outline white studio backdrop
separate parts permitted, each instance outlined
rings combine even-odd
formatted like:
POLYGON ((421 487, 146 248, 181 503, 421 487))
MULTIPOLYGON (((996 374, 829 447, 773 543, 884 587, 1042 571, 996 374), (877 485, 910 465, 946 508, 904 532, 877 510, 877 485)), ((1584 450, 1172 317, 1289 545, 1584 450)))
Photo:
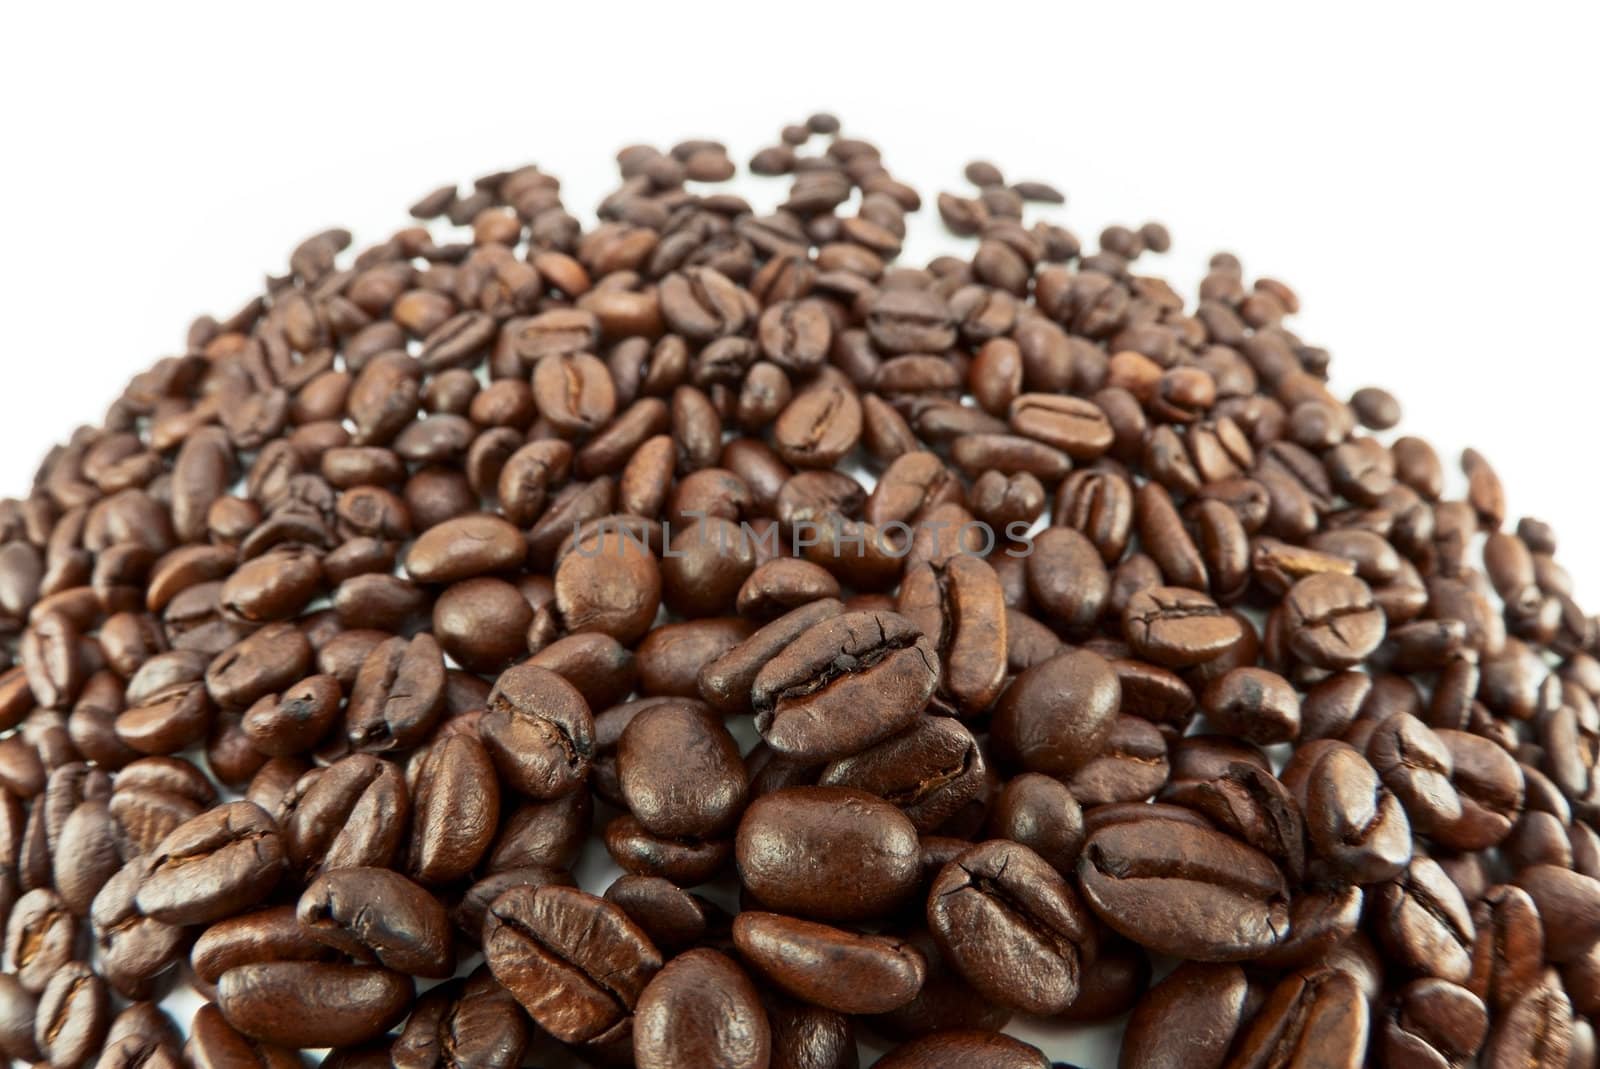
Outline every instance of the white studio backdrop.
MULTIPOLYGON (((234 311, 307 233, 340 224, 365 244, 409 223, 404 207, 438 184, 532 161, 563 179, 568 208, 584 217, 615 184, 614 151, 630 142, 717 136, 740 162, 814 109, 836 110, 850 133, 877 141, 893 174, 921 190, 927 205, 906 246, 905 263, 966 246, 945 235, 931 206, 938 190, 967 191, 959 171, 974 156, 1065 190, 1068 205, 1041 212, 1091 241, 1103 225, 1161 220, 1173 230, 1173 252, 1138 262, 1192 293, 1212 252, 1225 249, 1298 290, 1304 311, 1290 325, 1331 352, 1335 391, 1382 384, 1404 403, 1402 431, 1430 438, 1451 465, 1467 444, 1488 455, 1506 483, 1512 517, 1530 513, 1554 523, 1581 600, 1600 607, 1600 520, 1591 461, 1600 410, 1600 344, 1593 326, 1600 237, 1600 170, 1594 144, 1600 73, 1590 54, 1600 18, 1593 5, 1351 4, 841 4, 315 4, 271 5, 10 5, 0 21, 0 202, 9 210, 0 265, 0 496, 24 494, 42 453, 79 423, 96 422, 131 374, 178 349, 193 315, 234 311)), ((1051 1055, 1096 1067, 1114 1063, 1110 1038, 1052 1044, 1051 1055)), ((785 179, 735 186, 760 206, 782 199, 785 179)))

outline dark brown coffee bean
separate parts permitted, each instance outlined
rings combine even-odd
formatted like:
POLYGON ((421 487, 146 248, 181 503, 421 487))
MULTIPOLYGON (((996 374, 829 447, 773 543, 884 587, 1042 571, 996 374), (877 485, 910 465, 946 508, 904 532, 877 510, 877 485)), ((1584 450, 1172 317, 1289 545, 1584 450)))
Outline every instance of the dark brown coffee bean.
POLYGON ((1568 1064, 1572 1038, 1573 1021, 1570 1001, 1552 976, 1513 1004, 1503 1017, 1493 1023, 1480 1062, 1489 1069, 1507 1069, 1512 1066, 1554 1067, 1568 1064))
POLYGON ((301 961, 244 963, 225 972, 217 986, 217 1005, 229 1025, 253 1039, 289 1048, 352 1046, 382 1034, 404 1017, 413 999, 413 984, 408 978, 385 969, 354 965, 301 961))
POLYGON ((385 1059, 385 1063, 408 1069, 432 1069, 444 1066, 480 1066, 486 1069, 512 1069, 521 1062, 530 1038, 525 1016, 512 998, 481 968, 465 981, 435 988, 420 998, 385 1059))
POLYGON ((351 868, 330 871, 318 877, 301 896, 297 918, 313 937, 360 960, 372 960, 396 971, 422 977, 441 978, 452 975, 454 963, 449 925, 443 905, 417 884, 387 869, 351 868))
POLYGON ((616 753, 621 792, 634 816, 652 833, 668 837, 712 837, 731 831, 744 805, 747 775, 735 740, 720 723, 688 704, 663 703, 642 711, 624 730, 616 753))
POLYGON ((208 923, 262 901, 274 889, 286 866, 284 846, 275 821, 252 802, 234 802, 207 812, 174 830, 152 851, 150 868, 139 885, 136 901, 141 912, 158 920, 177 925, 208 923))
POLYGON ((352 866, 388 866, 397 856, 412 807, 401 769, 392 763, 369 754, 353 754, 326 768, 308 771, 290 791, 278 816, 284 831, 286 853, 294 867, 309 870, 323 870, 352 866))
POLYGON ((634 1059, 641 1069, 675 1069, 704 1065, 726 1066, 730 1069, 754 1069, 771 1064, 771 1031, 754 984, 732 960, 713 949, 694 949, 672 960, 650 981, 638 998, 632 1049, 634 1059))
POLYGON ((645 934, 616 906, 572 888, 547 886, 509 890, 494 901, 486 918, 483 939, 485 955, 492 973, 543 1029, 564 1042, 607 1041, 625 1035, 642 992, 662 967, 661 956, 645 934))
POLYGON ((1394 879, 1404 868, 1413 853, 1410 823, 1398 799, 1386 788, 1371 765, 1353 747, 1340 743, 1321 743, 1319 747, 1300 750, 1283 776, 1301 802, 1313 854, 1344 878, 1362 884, 1394 879))
POLYGON ((700 695, 725 714, 745 711, 749 708, 753 686, 758 675, 768 662, 816 624, 841 614, 842 606, 835 598, 822 598, 793 609, 759 630, 729 651, 703 667, 699 675, 700 695))
POLYGON ((1466 986, 1498 1014, 1505 1012, 1538 984, 1543 963, 1544 933, 1537 906, 1527 892, 1518 887, 1502 885, 1488 889, 1472 908, 1472 919, 1477 936, 1472 949, 1472 970, 1466 986))
POLYGON ((996 1002, 1034 1013, 1058 1013, 1078 996, 1081 967, 1094 954, 1094 939, 1087 913, 1064 878, 1027 847, 996 840, 972 848, 943 869, 931 888, 927 911, 928 922, 941 951, 976 989, 996 1002))
POLYGON ((24 989, 36 994, 42 991, 51 976, 76 958, 79 924, 57 893, 47 889, 35 889, 21 896, 11 909, 6 930, 5 958, 10 969, 24 989))
POLYGON ((1378 888, 1374 897, 1379 935, 1392 958, 1414 970, 1457 983, 1466 982, 1472 967, 1471 955, 1476 933, 1465 899, 1437 863, 1428 858, 1415 857, 1399 878, 1378 888))
POLYGON ((1516 873, 1514 882, 1532 898, 1538 909, 1545 937, 1545 956, 1548 961, 1563 962, 1579 955, 1600 936, 1600 881, 1569 869, 1547 864, 1537 864, 1516 873))
POLYGON ((1289 592, 1285 602, 1290 646, 1296 655, 1317 667, 1337 669, 1352 666, 1376 649, 1384 635, 1384 616, 1374 605, 1367 585, 1355 577, 1328 574, 1308 577, 1297 582, 1289 592))
POLYGON ((950 718, 921 716, 908 729, 848 758, 832 762, 823 769, 818 780, 821 785, 857 788, 894 803, 909 817, 920 833, 932 832, 982 792, 986 771, 981 749, 970 731, 950 718))
POLYGON ((1263 669, 1246 667, 1232 670, 1213 681, 1202 694, 1201 705, 1212 728, 1220 733, 1241 737, 1263 746, 1293 740, 1300 730, 1300 700, 1292 687, 1281 676, 1263 669))
POLYGON ((345 730, 352 748, 365 751, 380 751, 412 748, 427 735, 443 710, 445 675, 442 650, 431 635, 423 633, 408 641, 398 636, 379 645, 366 658, 351 690, 345 730))
POLYGON ((1019 763, 1029 771, 1064 777, 1070 775, 1098 755, 1112 734, 1121 702, 1121 690, 1118 678, 1104 658, 1085 650, 1064 652, 1026 670, 1010 684, 996 707, 990 737, 998 758, 1019 763))
POLYGON ((414 801, 407 866, 409 874, 423 884, 443 884, 459 879, 472 870, 484 856, 497 829, 500 807, 500 789, 489 753, 478 739, 466 734, 441 736, 422 759, 415 776, 414 801))
POLYGON ((936 1069, 940 1067, 958 1065, 982 1065, 991 1069, 1047 1069, 1050 1063, 1036 1047, 991 1031, 952 1030, 934 1033, 901 1045, 876 1063, 875 1069, 936 1069))
POLYGON ((211 925, 195 941, 189 959, 195 975, 208 984, 216 984, 224 973, 235 966, 258 961, 334 961, 339 954, 333 947, 315 938, 310 930, 298 922, 294 906, 273 906, 225 919, 211 925))
POLYGON ((771 909, 822 920, 851 921, 884 916, 899 906, 915 891, 918 872, 918 845, 914 824, 892 804, 862 791, 835 787, 799 787, 772 792, 752 801, 739 825, 735 847, 740 880, 757 901, 771 909))
POLYGON ((515 788, 536 798, 554 798, 574 789, 585 780, 594 752, 594 720, 582 695, 567 680, 545 668, 526 663, 503 672, 489 698, 488 709, 478 731, 500 774, 515 788))
POLYGON ((1006 622, 1004 599, 998 576, 986 561, 960 555, 942 564, 920 564, 910 569, 903 578, 896 609, 925 635, 932 637, 944 673, 935 701, 953 707, 959 715, 975 715, 988 709, 1003 690, 1005 670, 1006 622))
POLYGON ((1209 660, 1226 650, 1239 640, 1242 630, 1239 622, 1222 611, 1211 599, 1200 593, 1175 587, 1159 587, 1133 594, 1123 614, 1123 629, 1128 641, 1141 656, 1164 666, 1187 667, 1209 660))
POLYGON ((314 675, 306 678, 280 696, 268 696, 261 699, 246 713, 242 723, 243 730, 258 751, 275 756, 289 756, 310 750, 328 733, 338 716, 343 692, 337 680, 330 675, 314 675))
POLYGON ((828 926, 769 913, 746 911, 735 920, 733 934, 736 946, 755 971, 788 994, 809 1003, 844 1013, 882 1013, 904 1006, 920 989, 925 973, 925 959, 916 948, 889 937, 861 935, 828 926))
POLYGON ((1245 1067, 1273 1065, 1296 1066, 1358 1067, 1364 1064, 1370 1026, 1368 1005, 1354 979, 1346 973, 1328 968, 1292 974, 1274 988, 1249 1028, 1242 1034, 1227 1065, 1245 1067))
POLYGON ((1283 875, 1265 855, 1223 834, 1165 819, 1116 823, 1091 832, 1078 863, 1078 879, 1088 903, 1106 923, 1126 937, 1152 950, 1200 961, 1248 960, 1265 952, 1289 934, 1289 898, 1283 875))
POLYGON ((763 737, 777 752, 816 761, 846 756, 907 726, 932 696, 939 676, 939 661, 929 642, 905 617, 886 613, 850 613, 817 623, 799 635, 760 670, 752 684, 751 699, 763 737))
POLYGON ((39 996, 34 1025, 34 1041, 46 1064, 61 1069, 76 1069, 89 1063, 98 1054, 109 1027, 112 1014, 108 992, 103 981, 84 964, 73 961, 54 973, 39 996))
POLYGON ((189 1038, 183 1052, 191 1064, 206 1069, 215 1069, 244 1064, 260 1065, 273 1069, 290 1069, 300 1061, 298 1053, 288 1048, 260 1042, 245 1036, 229 1024, 215 1004, 207 1003, 196 1012, 189 1029, 189 1038))
POLYGON ((1470 1061, 1482 1046, 1489 1023, 1488 1013, 1480 1000, 1465 989, 1449 982, 1435 979, 1413 981, 1401 991, 1373 1039, 1387 1065, 1463 1064, 1470 1061))

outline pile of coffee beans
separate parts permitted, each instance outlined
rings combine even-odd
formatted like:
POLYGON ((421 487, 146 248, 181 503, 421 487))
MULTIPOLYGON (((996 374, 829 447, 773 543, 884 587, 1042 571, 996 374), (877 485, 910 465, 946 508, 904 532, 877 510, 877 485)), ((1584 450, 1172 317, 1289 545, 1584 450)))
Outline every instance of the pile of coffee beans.
POLYGON ((1046 1069, 1047 1057, 1003 1031, 1012 1020, 1125 1021, 1121 1067, 1594 1067, 1600 994, 1600 656, 1544 523, 1509 520, 1496 472, 1469 450, 1460 495, 1426 441, 1390 435, 1400 411, 1385 391, 1330 392, 1327 355, 1285 327, 1298 296, 1219 253, 1191 302, 1140 263, 1170 245, 1163 226, 1107 227, 1091 249, 1060 224, 1022 220, 1062 195, 978 161, 935 207, 971 254, 895 266, 919 194, 829 115, 815 115, 749 161, 789 190, 774 209, 714 188, 737 170, 719 142, 628 147, 594 226, 567 211, 557 179, 532 165, 437 190, 411 209, 419 222, 356 254, 345 231, 320 232, 236 315, 195 321, 184 351, 135 376, 103 421, 49 453, 26 497, 0 502, 0 1053, 52 1069, 300 1064, 302 1050, 329 1050, 327 1065, 493 1069, 578 1064, 666 1069, 846 1069, 876 1046, 879 1069, 1046 1069), (206 1001, 180 1031, 161 1004, 184 986, 206 1001), (608 886, 576 885, 606 855, 623 874, 608 886))

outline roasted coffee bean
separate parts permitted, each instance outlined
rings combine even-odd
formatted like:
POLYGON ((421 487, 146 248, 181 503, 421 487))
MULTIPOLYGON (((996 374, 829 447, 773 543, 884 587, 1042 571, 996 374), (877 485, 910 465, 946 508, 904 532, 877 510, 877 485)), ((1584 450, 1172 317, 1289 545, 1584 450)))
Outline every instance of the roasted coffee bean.
POLYGON ((1529 895, 1537 907, 1545 938, 1545 958, 1559 964, 1579 955, 1600 936, 1600 880, 1551 864, 1537 864, 1516 873, 1514 883, 1529 895))
POLYGON ((751 802, 738 828, 735 850, 740 880, 756 901, 771 909, 821 920, 854 921, 885 916, 904 903, 915 890, 918 874, 918 843, 914 824, 891 803, 859 790, 836 787, 795 787, 769 793, 751 802))
POLYGON ((1368 1004, 1355 981, 1348 973, 1326 968, 1292 974, 1273 990, 1250 1025, 1241 1036, 1227 1064, 1243 1068, 1272 1065, 1301 1066, 1355 1067, 1364 1065, 1370 1026, 1368 1004))
POLYGON ((1091 831, 1078 862, 1078 881, 1089 904, 1105 923, 1136 943, 1156 951, 1198 961, 1247 960, 1260 955, 1284 939, 1289 931, 1289 894, 1282 872, 1265 855, 1219 832, 1165 819, 1123 821, 1091 831))
POLYGON ((1124 1033, 1119 1064, 1127 1069, 1154 1069, 1165 1066, 1199 1069, 1204 1066, 1221 1066, 1236 1034, 1254 1009, 1249 982, 1239 965, 1184 963, 1146 993, 1133 1010, 1124 1033))
POLYGON ((1502 885, 1488 889, 1472 908, 1472 919, 1477 938, 1473 945, 1471 975, 1466 985, 1497 1013, 1504 1013, 1538 984, 1543 963, 1544 932, 1537 906, 1527 892, 1518 887, 1502 885))
POLYGON ((252 1040, 230 1025, 214 1003, 206 1003, 196 1013, 190 1025, 188 1041, 183 1051, 187 1059, 199 1069, 213 1069, 242 1064, 255 1064, 275 1069, 290 1069, 301 1062, 298 1053, 288 1048, 252 1040))
POLYGON ((521 564, 527 551, 520 531, 506 520, 490 515, 468 515, 458 517, 432 527, 421 534, 406 555, 405 566, 410 577, 421 583, 450 584, 477 576, 510 570, 521 564))
POLYGON ((535 798, 554 798, 575 789, 586 777, 594 752, 594 721, 584 697, 567 680, 545 668, 526 663, 506 671, 497 681, 478 731, 499 773, 514 787, 535 798))
POLYGON ((77 957, 78 921, 55 892, 41 888, 29 892, 20 897, 11 909, 6 930, 5 957, 8 967, 25 989, 36 994, 43 990, 50 977, 77 957))
POLYGON ((1314 855, 1341 877, 1363 884, 1396 878, 1411 858, 1413 847, 1410 824, 1401 802, 1383 784, 1375 770, 1354 747, 1341 743, 1322 743, 1298 752, 1284 775, 1305 813, 1309 842, 1314 855))
POLYGON ((487 852, 496 830, 500 811, 500 789, 489 753, 478 739, 464 733, 442 736, 422 758, 415 777, 407 872, 423 884, 444 884, 461 878, 474 868, 487 852))
POLYGON ((625 729, 617 746, 617 763, 620 788, 631 812, 649 832, 666 837, 713 837, 730 831, 737 821, 746 797, 747 774, 735 740, 720 723, 688 703, 662 703, 642 711, 625 729))
POLYGON ((444 709, 445 668, 441 648, 431 635, 423 633, 408 641, 397 636, 380 644, 365 659, 352 687, 345 722, 346 734, 352 749, 371 752, 412 748, 427 735, 444 709))
POLYGON ((512 1069, 520 1063, 530 1039, 526 1018, 512 998, 481 970, 462 983, 446 985, 431 990, 419 1000, 388 1053, 387 1064, 408 1069, 432 1069, 445 1066, 480 1066, 486 1069, 512 1069))
POLYGON ((443 905, 419 885, 390 870, 370 868, 344 868, 323 873, 301 894, 296 917, 312 937, 360 960, 372 960, 395 971, 421 977, 444 978, 454 973, 454 961, 449 924, 443 905))
POLYGON ((934 1033, 901 1045, 874 1064, 876 1069, 935 1069, 939 1067, 959 1065, 982 1065, 991 1069, 1049 1069, 1050 1062, 1036 1047, 991 1031, 952 1030, 934 1033))
POLYGON ((1142 657, 1166 667, 1189 667, 1216 657, 1238 642, 1243 631, 1239 621, 1222 611, 1209 597, 1197 592, 1175 587, 1158 587, 1134 593, 1123 614, 1123 630, 1128 642, 1142 657))
POLYGON ((897 611, 933 641, 943 672, 935 701, 952 706, 959 715, 973 715, 987 710, 1001 693, 1005 674, 1006 618, 1003 592, 993 567, 978 558, 959 556, 941 564, 920 564, 906 571, 897 602, 897 611))
POLYGON ((638 996, 632 1045, 634 1060, 641 1069, 675 1069, 707 1065, 725 1066, 729 1069, 758 1069, 771 1063, 771 1029, 754 984, 732 960, 715 950, 700 947, 674 958, 655 976, 638 996))
POLYGON ((1465 900, 1437 863, 1428 858, 1415 857, 1399 878, 1378 888, 1374 897, 1379 936, 1394 959, 1414 970, 1457 983, 1466 982, 1472 966, 1471 956, 1476 932, 1465 900))
POLYGON ((1026 670, 1011 683, 997 705, 991 728, 991 740, 1000 759, 1016 762, 1028 771, 1067 777, 1098 755, 1112 734, 1121 702, 1121 684, 1105 659, 1084 649, 1064 652, 1026 670))
POLYGON ((104 982, 83 963, 71 962, 53 974, 39 997, 34 1019, 34 1041, 46 1064, 63 1069, 76 1069, 89 1063, 99 1052, 109 1027, 112 1014, 109 995, 104 982))
POLYGON ((763 737, 774 750, 789 756, 817 761, 846 756, 907 726, 932 696, 940 674, 938 657, 927 638, 908 620, 896 613, 849 613, 819 622, 800 634, 760 670, 752 683, 751 702, 763 737))
POLYGON ((413 999, 413 986, 409 978, 385 969, 356 965, 301 961, 267 961, 238 965, 224 973, 217 985, 217 1005, 228 1024, 250 1038, 288 1048, 343 1047, 358 1044, 382 1034, 403 1018, 413 999))
POLYGON ((1081 970, 1094 953, 1094 937, 1088 914, 1065 879, 1027 846, 996 840, 973 847, 944 868, 931 886, 926 918, 941 951, 971 985, 993 1001, 1032 1013, 1058 1013, 1078 996, 1081 970))
POLYGON ((259 902, 272 892, 287 866, 283 840, 273 819, 252 802, 233 802, 200 815, 177 828, 152 850, 150 867, 139 884, 135 901, 141 913, 172 925, 208 924, 259 902))
POLYGON ((956 814, 983 791, 986 769, 979 744, 970 731, 950 717, 919 717, 908 729, 856 754, 828 764, 819 774, 819 785, 858 788, 898 805, 922 834, 932 831, 956 814))
POLYGON ((210 926, 195 940, 190 956, 190 964, 196 976, 208 984, 216 984, 224 973, 237 965, 261 961, 334 961, 339 953, 334 947, 316 938, 310 930, 299 923, 294 905, 274 906, 228 918, 210 926))
POLYGON ((726 714, 748 710, 755 680, 766 664, 816 624, 839 615, 842 611, 842 604, 835 598, 823 598, 791 610, 758 631, 720 657, 704 666, 699 673, 700 694, 716 708, 726 714))
POLYGON ((542 1028, 564 1042, 604 1042, 625 1036, 642 992, 661 968, 663 959, 645 934, 616 906, 575 889, 548 885, 539 888, 511 888, 494 901, 485 920, 483 947, 490 970, 542 1028))
POLYGON ((858 934, 812 922, 756 911, 745 911, 736 918, 732 932, 736 947, 756 973, 796 999, 843 1013, 884 1013, 905 1005, 920 990, 925 974, 925 960, 917 948, 888 937, 858 934))
POLYGON ((1573 1021, 1570 1001, 1553 975, 1518 1000, 1502 1017, 1491 1025, 1490 1033, 1482 1054, 1482 1064, 1490 1069, 1507 1069, 1512 1066, 1567 1066, 1572 1040, 1573 1021))
POLYGON ((400 769, 392 763, 369 754, 353 754, 326 768, 308 771, 290 790, 279 813, 288 858, 297 869, 322 870, 365 865, 384 867, 396 858, 411 810, 411 797, 400 769))

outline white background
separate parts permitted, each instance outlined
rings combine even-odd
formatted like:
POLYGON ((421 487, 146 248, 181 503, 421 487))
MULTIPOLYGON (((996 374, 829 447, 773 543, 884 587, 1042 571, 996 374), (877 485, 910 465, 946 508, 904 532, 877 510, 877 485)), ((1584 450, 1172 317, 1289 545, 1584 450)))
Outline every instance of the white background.
MULTIPOLYGON (((985 0, 967 5, 619 3, 537 4, 8 5, 0 24, 0 199, 8 218, 0 237, 0 494, 24 493, 40 454, 78 423, 97 420, 130 374, 179 347, 193 314, 232 312, 305 234, 336 223, 371 241, 406 223, 405 205, 440 182, 532 160, 564 178, 571 209, 583 215, 613 183, 612 153, 626 142, 722 137, 741 161, 809 111, 828 107, 882 147, 890 168, 925 194, 958 189, 961 165, 975 154, 996 160, 1012 178, 1050 179, 1070 195, 1058 218, 1089 239, 1107 222, 1166 221, 1177 239, 1169 257, 1140 262, 1192 288, 1212 250, 1234 249, 1251 272, 1289 280, 1304 302, 1297 329, 1332 352, 1335 389, 1383 383, 1404 401, 1407 430, 1431 438, 1449 458, 1471 443, 1492 459, 1510 489, 1510 507, 1554 522, 1581 596, 1600 593, 1600 516, 1591 461, 1600 384, 1595 257, 1600 241, 1600 175, 1595 152, 1600 70, 1592 54, 1600 24, 1594 5, 1348 4, 1011 4, 985 0)), ((949 240, 927 224, 907 252, 927 256, 949 240)), ((1112 1064, 1105 1046, 1059 1048, 1090 1066, 1112 1064)), ((782 184, 751 186, 760 201, 779 198, 782 184)))

